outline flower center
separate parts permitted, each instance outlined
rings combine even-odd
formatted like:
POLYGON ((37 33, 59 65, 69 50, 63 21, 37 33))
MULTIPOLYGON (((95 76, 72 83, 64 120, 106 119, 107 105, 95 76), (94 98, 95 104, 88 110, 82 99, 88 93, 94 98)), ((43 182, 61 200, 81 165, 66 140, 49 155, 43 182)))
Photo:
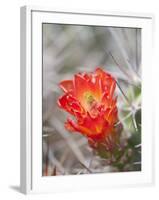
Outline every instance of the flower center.
POLYGON ((95 100, 93 96, 90 92, 86 92, 84 95, 84 97, 86 101, 86 102, 90 107, 94 101, 95 103, 95 100))
POLYGON ((94 98, 94 94, 93 96, 92 93, 88 91, 89 92, 85 92, 84 95, 84 100, 83 105, 85 109, 89 112, 91 116, 97 116, 99 111, 97 109, 97 101, 95 97, 94 98))

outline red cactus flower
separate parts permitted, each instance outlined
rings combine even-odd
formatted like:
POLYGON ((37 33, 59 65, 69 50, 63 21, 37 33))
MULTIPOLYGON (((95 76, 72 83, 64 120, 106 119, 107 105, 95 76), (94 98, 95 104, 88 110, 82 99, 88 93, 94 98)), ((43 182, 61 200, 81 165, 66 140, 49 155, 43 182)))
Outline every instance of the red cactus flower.
POLYGON ((70 131, 74 131, 79 132, 87 137, 91 142, 91 140, 95 141, 100 140, 114 134, 115 130, 115 125, 118 120, 118 116, 117 112, 118 112, 116 104, 117 99, 114 95, 115 90, 116 86, 116 82, 114 78, 108 73, 99 68, 97 68, 94 72, 90 73, 79 73, 74 76, 73 80, 65 80, 60 83, 60 88, 64 91, 64 95, 58 99, 58 105, 63 109, 75 117, 72 119, 68 118, 66 124, 65 122, 65 127, 70 131))

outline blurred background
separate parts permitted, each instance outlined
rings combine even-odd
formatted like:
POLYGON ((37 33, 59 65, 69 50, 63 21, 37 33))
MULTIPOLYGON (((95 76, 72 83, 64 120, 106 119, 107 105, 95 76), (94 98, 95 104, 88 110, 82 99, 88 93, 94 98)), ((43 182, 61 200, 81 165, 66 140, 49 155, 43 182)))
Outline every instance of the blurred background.
MULTIPOLYGON (((118 96, 118 100, 119 118, 123 125, 123 130, 122 134, 127 138, 132 137, 137 132, 137 141, 141 140, 141 29, 131 28, 86 26, 78 25, 47 24, 43 24, 43 136, 43 175, 46 176, 74 174, 80 174, 112 172, 118 171, 110 165, 106 165, 105 161, 94 155, 85 138, 78 133, 73 134, 67 131, 63 126, 68 114, 62 110, 61 111, 57 105, 57 99, 62 93, 58 85, 61 80, 67 79, 71 79, 75 73, 82 72, 93 72, 98 65, 105 70, 110 72, 116 79, 119 85, 116 89, 116 93, 118 96)), ((136 153, 132 163, 127 163, 126 170, 129 171, 141 170, 141 142, 137 144, 140 148, 137 155, 136 153)), ((133 140, 136 141, 136 134, 133 140)))

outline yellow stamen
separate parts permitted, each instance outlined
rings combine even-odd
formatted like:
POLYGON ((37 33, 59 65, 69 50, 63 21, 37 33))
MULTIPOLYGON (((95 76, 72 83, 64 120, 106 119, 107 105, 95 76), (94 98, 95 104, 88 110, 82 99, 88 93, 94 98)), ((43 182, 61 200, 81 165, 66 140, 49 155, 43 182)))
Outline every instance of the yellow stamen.
POLYGON ((95 100, 93 96, 90 92, 86 92, 84 95, 84 97, 86 100, 86 101, 90 106, 95 100))

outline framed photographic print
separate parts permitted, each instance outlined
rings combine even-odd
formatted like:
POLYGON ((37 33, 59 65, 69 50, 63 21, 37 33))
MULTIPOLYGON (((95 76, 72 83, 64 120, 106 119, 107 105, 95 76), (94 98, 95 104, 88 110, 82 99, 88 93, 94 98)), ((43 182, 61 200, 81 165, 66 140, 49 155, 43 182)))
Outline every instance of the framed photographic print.
POLYGON ((71 11, 32 7, 21 7, 21 192, 26 193, 49 192, 83 190, 116 186, 133 186, 153 183, 153 127, 152 68, 152 36, 153 16, 146 14, 138 14, 89 11, 71 11))

